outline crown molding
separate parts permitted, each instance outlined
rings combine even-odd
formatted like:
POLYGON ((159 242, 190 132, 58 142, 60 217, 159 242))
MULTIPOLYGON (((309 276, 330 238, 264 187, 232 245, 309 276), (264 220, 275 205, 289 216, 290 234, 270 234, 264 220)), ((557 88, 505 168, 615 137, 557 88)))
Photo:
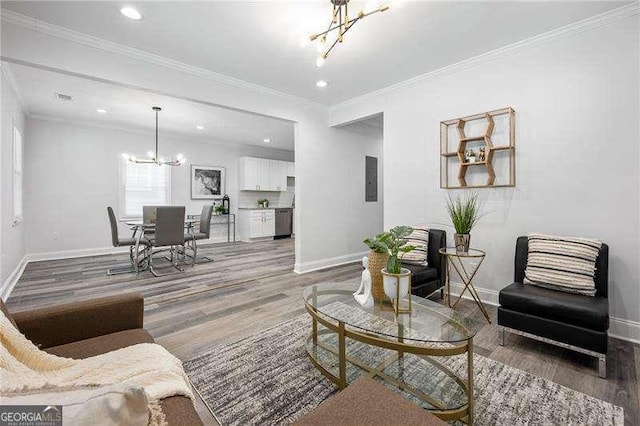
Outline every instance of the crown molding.
POLYGON ((487 62, 512 54, 530 47, 558 39, 575 35, 627 18, 640 15, 640 1, 637 0, 629 4, 567 25, 481 54, 403 81, 347 100, 333 105, 330 109, 336 109, 359 103, 372 98, 392 92, 398 89, 415 85, 443 76, 451 74, 480 65, 487 62))
POLYGON ((25 116, 30 116, 30 111, 27 105, 15 80, 13 73, 6 62, 0 62, 0 66, 2 74, 4 75, 7 81, 10 88, 14 94, 25 116))
MULTIPOLYGON (((153 138, 156 132, 152 129, 146 129, 127 124, 109 124, 92 120, 78 119, 57 116, 46 114, 42 114, 32 113, 28 119, 66 124, 77 126, 90 127, 136 134, 153 138)), ((163 130, 162 133, 165 138, 182 141, 216 147, 224 147, 234 149, 241 147, 247 147, 260 149, 270 151, 274 151, 286 153, 290 153, 295 151, 281 148, 275 148, 240 142, 233 142, 211 138, 201 137, 196 137, 168 130, 163 130)))
POLYGON ((280 97, 285 100, 320 109, 327 109, 329 106, 266 87, 194 66, 162 56, 106 40, 40 20, 7 9, 1 8, 1 22, 12 24, 47 35, 105 51, 113 53, 196 76, 206 78, 224 84, 239 88, 251 90, 262 94, 280 97))

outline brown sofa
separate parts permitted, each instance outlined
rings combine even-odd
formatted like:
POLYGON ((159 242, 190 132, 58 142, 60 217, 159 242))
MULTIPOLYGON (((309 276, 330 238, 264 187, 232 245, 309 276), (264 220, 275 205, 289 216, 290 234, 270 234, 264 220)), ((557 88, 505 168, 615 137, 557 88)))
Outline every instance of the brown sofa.
MULTIPOLYGON (((116 296, 107 297, 10 314, 0 299, 0 307, 4 313, 28 339, 45 351, 59 356, 82 359, 140 343, 153 343, 154 339, 143 327, 144 298, 138 294, 128 294, 116 296)), ((161 406, 169 425, 203 425, 189 397, 174 396, 161 400, 161 406)))

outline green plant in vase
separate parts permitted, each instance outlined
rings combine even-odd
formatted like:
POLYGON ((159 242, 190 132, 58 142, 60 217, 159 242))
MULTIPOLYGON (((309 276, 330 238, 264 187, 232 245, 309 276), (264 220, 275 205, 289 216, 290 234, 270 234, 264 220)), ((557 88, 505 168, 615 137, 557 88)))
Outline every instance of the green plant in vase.
POLYGON ((480 205, 477 193, 470 193, 470 194, 452 199, 449 195, 447 205, 447 210, 456 232, 454 235, 454 243, 458 252, 465 253, 469 251, 470 237, 470 233, 480 218, 480 205))
POLYGON ((215 214, 222 215, 227 214, 227 211, 225 206, 221 204, 219 205, 217 205, 214 210, 217 213, 215 214))
POLYGON ((385 253, 389 256, 387 262, 386 267, 381 270, 383 278, 383 287, 385 295, 394 301, 394 309, 396 313, 400 312, 399 304, 399 300, 408 297, 410 289, 410 276, 411 272, 407 269, 401 267, 401 262, 403 255, 415 249, 416 247, 407 243, 406 238, 413 232, 413 228, 409 226, 397 226, 386 232, 380 234, 374 239, 366 239, 365 243, 371 248, 373 252, 385 253))

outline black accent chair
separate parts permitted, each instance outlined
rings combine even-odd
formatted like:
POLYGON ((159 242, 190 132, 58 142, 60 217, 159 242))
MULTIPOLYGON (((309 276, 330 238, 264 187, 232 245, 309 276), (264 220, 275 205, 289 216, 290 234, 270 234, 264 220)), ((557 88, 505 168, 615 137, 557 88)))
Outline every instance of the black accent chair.
POLYGON ((402 263, 402 267, 410 270, 412 274, 412 294, 423 297, 427 297, 439 289, 442 290, 445 283, 446 261, 444 256, 439 253, 439 248, 446 248, 446 231, 435 229, 430 229, 429 232, 427 262, 429 266, 424 266, 402 263))
POLYGON ((596 261, 596 270, 594 278, 597 294, 593 297, 553 290, 523 283, 528 255, 528 237, 522 236, 517 239, 515 257, 515 282, 501 290, 499 294, 498 321, 499 338, 500 344, 504 345, 504 331, 511 332, 597 357, 599 361, 599 376, 606 379, 607 331, 609 327, 608 294, 608 246, 603 243, 596 261))

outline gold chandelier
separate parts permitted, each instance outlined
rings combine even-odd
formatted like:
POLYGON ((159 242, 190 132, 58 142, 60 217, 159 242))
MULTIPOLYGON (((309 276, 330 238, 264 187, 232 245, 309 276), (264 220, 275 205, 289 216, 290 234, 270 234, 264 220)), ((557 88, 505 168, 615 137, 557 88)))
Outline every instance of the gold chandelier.
POLYGON ((360 10, 354 17, 349 17, 349 9, 348 5, 350 0, 330 0, 333 6, 332 18, 328 26, 327 30, 309 36, 312 42, 317 40, 320 44, 319 49, 322 49, 321 54, 315 62, 318 67, 322 66, 325 60, 337 44, 343 42, 344 34, 360 20, 368 16, 379 12, 383 12, 389 9, 391 1, 369 0, 366 7, 360 10), (326 47, 327 41, 327 34, 337 34, 336 38, 330 46, 326 47))

